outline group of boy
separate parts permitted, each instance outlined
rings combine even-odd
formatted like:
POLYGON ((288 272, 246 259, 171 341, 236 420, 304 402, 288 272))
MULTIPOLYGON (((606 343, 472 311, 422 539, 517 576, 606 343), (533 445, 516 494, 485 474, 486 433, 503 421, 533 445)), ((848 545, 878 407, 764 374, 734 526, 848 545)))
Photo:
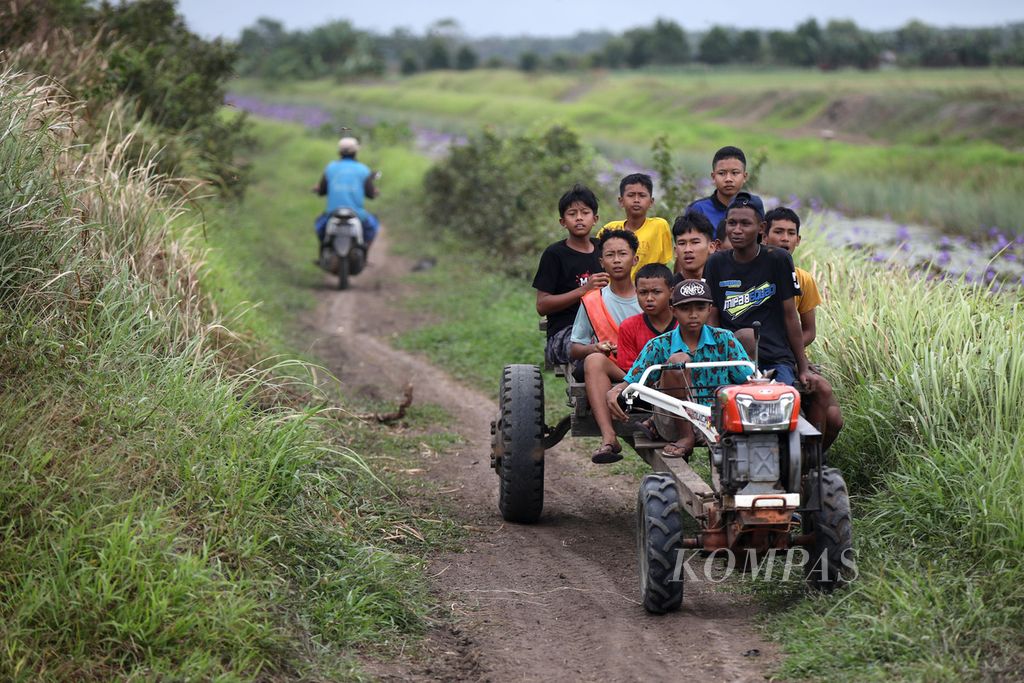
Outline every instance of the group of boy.
MULTIPOLYGON (((606 224, 593 239, 590 234, 599 219, 597 198, 588 188, 578 185, 563 195, 559 203, 560 222, 569 236, 545 249, 534 282, 537 313, 547 317, 546 359, 553 365, 572 365, 574 376, 584 381, 590 407, 601 433, 601 446, 591 455, 594 463, 612 463, 623 458, 613 420, 628 420, 619 395, 651 365, 748 359, 755 355, 753 323, 761 323, 756 355, 760 370, 787 384, 798 384, 805 393, 805 416, 823 432, 823 448, 831 445, 842 426, 842 416, 828 382, 810 366, 804 349, 816 336, 815 309, 822 301, 812 275, 794 266, 791 254, 800 243, 798 214, 783 206, 766 213, 759 197, 743 190, 747 177, 745 156, 737 147, 723 147, 713 157, 711 177, 716 190, 708 197, 696 200, 672 224, 647 214, 654 203, 652 178, 644 174, 630 174, 620 181, 618 201, 627 218, 606 224)), ((652 374, 661 391, 711 406, 716 386, 745 382, 750 371, 738 366, 673 370, 652 374)), ((669 442, 662 448, 664 456, 688 458, 695 445, 695 434, 686 419, 657 413, 634 426, 653 439, 669 442)))

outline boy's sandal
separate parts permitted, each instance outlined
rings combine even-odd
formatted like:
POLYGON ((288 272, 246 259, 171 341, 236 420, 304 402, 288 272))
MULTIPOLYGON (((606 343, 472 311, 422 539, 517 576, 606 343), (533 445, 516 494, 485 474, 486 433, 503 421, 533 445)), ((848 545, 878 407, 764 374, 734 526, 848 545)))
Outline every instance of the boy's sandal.
POLYGON ((686 448, 676 443, 668 443, 662 449, 662 455, 666 458, 682 458, 687 461, 692 453, 693 449, 692 447, 686 448))
POLYGON ((622 459, 621 450, 621 445, 605 443, 599 448, 593 452, 591 460, 596 464, 608 464, 616 462, 622 459))
POLYGON ((644 435, 649 441, 661 441, 663 440, 656 427, 653 416, 642 421, 635 422, 634 427, 644 435))

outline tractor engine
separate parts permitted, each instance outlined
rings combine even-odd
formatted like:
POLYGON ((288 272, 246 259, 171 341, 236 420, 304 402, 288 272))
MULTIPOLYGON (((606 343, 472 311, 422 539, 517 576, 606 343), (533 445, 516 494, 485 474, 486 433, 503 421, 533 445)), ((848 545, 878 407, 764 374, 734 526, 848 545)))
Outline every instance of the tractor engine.
POLYGON ((718 470, 723 492, 743 497, 785 493, 788 489, 787 482, 791 481, 791 469, 795 466, 799 473, 799 457, 800 443, 797 431, 800 406, 800 395, 794 388, 785 385, 754 380, 745 384, 723 387, 717 393, 712 415, 715 427, 721 436, 720 442, 712 451, 712 461, 718 470))

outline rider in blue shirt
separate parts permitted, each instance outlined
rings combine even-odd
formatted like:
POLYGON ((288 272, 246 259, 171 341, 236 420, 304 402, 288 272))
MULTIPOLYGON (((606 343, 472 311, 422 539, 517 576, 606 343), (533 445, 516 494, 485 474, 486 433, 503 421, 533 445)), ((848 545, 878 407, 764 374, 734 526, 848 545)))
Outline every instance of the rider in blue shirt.
POLYGON ((340 159, 329 162, 316 189, 317 194, 327 197, 326 210, 316 221, 316 230, 321 243, 329 215, 338 208, 346 207, 355 211, 362 222, 365 241, 368 248, 379 230, 379 219, 364 208, 364 200, 374 198, 379 194, 374 185, 375 174, 364 164, 355 159, 360 145, 354 137, 342 137, 338 144, 340 159))

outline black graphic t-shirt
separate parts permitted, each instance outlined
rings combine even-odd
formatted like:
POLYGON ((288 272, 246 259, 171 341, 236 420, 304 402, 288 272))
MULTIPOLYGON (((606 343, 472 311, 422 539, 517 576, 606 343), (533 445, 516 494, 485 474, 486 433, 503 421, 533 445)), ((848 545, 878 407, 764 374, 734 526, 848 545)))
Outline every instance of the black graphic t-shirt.
MULTIPOLYGON (((602 271, 599 259, 599 252, 597 240, 590 238, 595 250, 588 254, 581 253, 569 247, 564 240, 555 243, 546 248, 541 257, 532 285, 535 289, 552 294, 560 294, 572 291, 585 284, 591 275, 602 271)), ((578 302, 567 308, 548 315, 547 336, 550 337, 560 330, 573 325, 579 306, 578 302)))
POLYGON ((747 263, 736 263, 732 251, 718 252, 710 256, 704 268, 704 279, 710 288, 715 307, 719 310, 720 326, 731 331, 752 327, 755 321, 761 322, 761 334, 759 346, 759 364, 766 365, 785 363, 795 364, 795 358, 788 341, 786 333, 783 302, 801 293, 791 255, 785 250, 761 245, 759 255, 747 263))

